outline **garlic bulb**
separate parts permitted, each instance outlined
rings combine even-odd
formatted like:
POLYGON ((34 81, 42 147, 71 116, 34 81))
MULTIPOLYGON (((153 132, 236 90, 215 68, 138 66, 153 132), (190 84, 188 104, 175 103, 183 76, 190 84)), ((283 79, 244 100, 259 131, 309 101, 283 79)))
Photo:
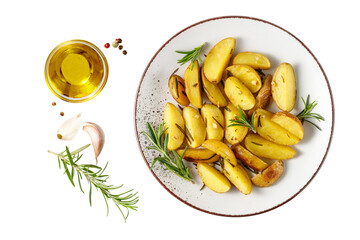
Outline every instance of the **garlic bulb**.
POLYGON ((79 114, 69 119, 62 123, 57 132, 57 135, 58 139, 63 140, 71 140, 75 137, 79 130, 81 126, 81 113, 79 113, 79 114))
POLYGON ((105 140, 105 136, 103 131, 101 127, 94 123, 88 122, 84 122, 83 125, 83 130, 89 134, 93 147, 95 155, 96 163, 97 164, 98 163, 98 159, 97 159, 101 152, 104 145, 105 140))

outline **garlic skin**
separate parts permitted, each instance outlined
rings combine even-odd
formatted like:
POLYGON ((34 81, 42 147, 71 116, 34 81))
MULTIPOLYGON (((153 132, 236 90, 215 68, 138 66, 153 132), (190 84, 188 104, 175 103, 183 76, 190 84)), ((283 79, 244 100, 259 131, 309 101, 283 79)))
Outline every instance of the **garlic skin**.
POLYGON ((95 155, 96 163, 97 165, 98 163, 98 157, 100 154, 103 148, 105 141, 105 136, 103 131, 101 127, 98 125, 94 123, 90 122, 84 122, 83 125, 83 130, 88 133, 92 143, 95 155))
POLYGON ((58 129, 57 134, 58 139, 63 140, 72 140, 77 134, 81 126, 81 113, 80 113, 75 116, 71 118, 70 118, 64 122, 62 124, 58 129))

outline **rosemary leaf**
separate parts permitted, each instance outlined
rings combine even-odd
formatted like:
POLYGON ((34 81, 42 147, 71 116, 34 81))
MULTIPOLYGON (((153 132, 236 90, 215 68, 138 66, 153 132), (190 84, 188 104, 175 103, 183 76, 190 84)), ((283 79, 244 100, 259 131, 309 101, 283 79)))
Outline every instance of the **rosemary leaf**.
POLYGON ((192 66, 191 71, 197 59, 198 60, 201 62, 203 62, 200 56, 202 50, 205 45, 205 43, 203 43, 203 44, 197 47, 190 51, 175 51, 175 52, 180 54, 184 54, 185 56, 177 61, 178 63, 182 65, 191 60, 192 64, 192 66))
POLYGON ((317 125, 309 120, 310 119, 315 119, 319 121, 325 121, 324 117, 317 113, 313 113, 312 111, 315 107, 317 104, 316 100, 310 103, 310 95, 308 95, 306 100, 306 102, 302 96, 301 98, 304 105, 304 109, 298 114, 297 113, 297 117, 302 123, 307 122, 311 124, 317 128, 317 129, 321 130, 321 128, 317 125))
MULTIPOLYGON (((158 151, 162 156, 155 157, 152 162, 150 167, 152 168, 156 162, 160 162, 166 169, 171 171, 175 174, 187 181, 193 182, 190 171, 184 164, 182 158, 183 154, 180 158, 176 151, 172 151, 172 156, 167 148, 168 143, 169 139, 169 135, 165 133, 164 127, 164 123, 161 123, 158 128, 158 135, 154 134, 155 132, 154 128, 148 121, 147 125, 150 134, 145 132, 141 132, 155 145, 146 148, 158 151)), ((184 154, 187 149, 182 153, 184 154)))

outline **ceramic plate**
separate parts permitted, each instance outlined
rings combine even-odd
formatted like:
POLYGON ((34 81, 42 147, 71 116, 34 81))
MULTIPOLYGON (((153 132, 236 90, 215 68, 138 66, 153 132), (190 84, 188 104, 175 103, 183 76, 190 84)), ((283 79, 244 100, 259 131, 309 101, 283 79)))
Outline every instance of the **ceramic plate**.
MULTIPOLYGON (((154 176, 165 189, 182 202, 198 210, 217 215, 228 216, 248 216, 266 212, 282 205, 295 197, 309 184, 319 170, 327 154, 332 137, 334 116, 332 95, 328 80, 319 62, 314 55, 297 37, 280 27, 267 21, 253 18, 237 16, 225 16, 206 20, 192 25, 180 31, 166 42, 155 54, 144 71, 137 93, 135 111, 135 126, 138 144, 146 164, 154 176), (159 154, 146 148, 150 143, 141 132, 147 130, 146 123, 150 121, 156 128, 163 120, 163 111, 166 103, 171 102, 177 106, 168 89, 168 79, 175 69, 179 68, 177 74, 182 76, 188 64, 180 67, 177 62, 182 56, 174 51, 179 50, 190 50, 206 42, 206 46, 201 53, 206 54, 218 42, 227 37, 233 37, 237 40, 234 56, 241 51, 259 52, 267 56, 271 62, 272 68, 264 73, 272 73, 280 63, 287 62, 293 65, 297 79, 298 94, 297 103, 292 113, 297 114, 303 107, 301 96, 305 98, 310 93, 310 100, 315 100, 319 103, 314 109, 324 117, 326 121, 319 123, 322 131, 318 130, 310 124, 304 123, 304 139, 294 147, 297 153, 295 157, 284 162, 285 167, 283 175, 275 184, 267 188, 261 188, 253 187, 251 195, 243 195, 233 185, 229 192, 222 194, 218 194, 207 188, 200 190, 203 184, 193 164, 185 162, 187 166, 191 169, 195 184, 184 181, 157 163, 150 169, 153 158, 159 154)), ((273 103, 269 110, 279 111, 273 103)), ((202 59, 206 58, 202 55, 202 59)))

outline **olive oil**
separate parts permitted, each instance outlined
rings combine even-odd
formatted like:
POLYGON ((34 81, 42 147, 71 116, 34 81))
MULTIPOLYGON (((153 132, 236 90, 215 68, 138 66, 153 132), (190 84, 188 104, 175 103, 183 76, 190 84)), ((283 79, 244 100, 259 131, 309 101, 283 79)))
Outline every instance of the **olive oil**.
POLYGON ((108 67, 106 59, 102 52, 94 45, 86 41, 80 40, 71 40, 58 45, 50 54, 47 60, 45 68, 45 74, 48 86, 53 93, 61 99, 70 102, 83 102, 92 99, 102 90, 106 83, 108 74, 108 67))

